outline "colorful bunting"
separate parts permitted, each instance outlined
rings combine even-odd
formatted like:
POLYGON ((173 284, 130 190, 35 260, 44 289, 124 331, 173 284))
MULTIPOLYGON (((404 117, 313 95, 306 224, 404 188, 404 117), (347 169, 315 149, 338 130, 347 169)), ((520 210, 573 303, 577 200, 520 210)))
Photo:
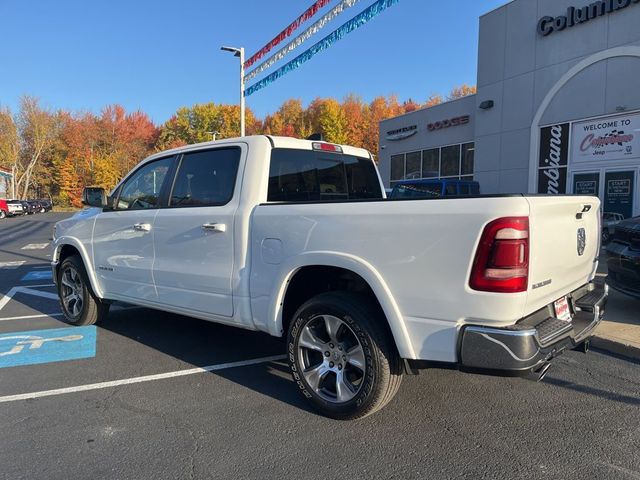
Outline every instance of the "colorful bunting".
POLYGON ((379 0, 327 36, 294 59, 263 79, 257 82, 245 90, 245 96, 248 96, 269 85, 286 74, 296 69, 319 53, 325 50, 348 34, 367 23, 388 8, 399 2, 399 0, 379 0))
POLYGON ((323 7, 331 2, 333 0, 318 0, 301 15, 274 38, 266 45, 246 61, 243 67, 248 68, 265 55, 274 47, 276 46, 287 38, 305 22, 314 16, 323 7))
POLYGON ((342 13, 347 9, 355 5, 359 0, 343 0, 303 33, 258 66, 244 77, 245 82, 249 81, 262 72, 267 69, 290 53, 312 36, 316 34, 336 17, 342 13))

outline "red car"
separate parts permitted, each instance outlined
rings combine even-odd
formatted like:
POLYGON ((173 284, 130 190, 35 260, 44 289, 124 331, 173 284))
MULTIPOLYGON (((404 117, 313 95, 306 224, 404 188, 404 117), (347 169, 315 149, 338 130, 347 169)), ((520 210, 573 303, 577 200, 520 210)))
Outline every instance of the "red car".
POLYGON ((8 208, 6 200, 4 200, 0 199, 0 219, 1 219, 5 218, 8 214, 8 208))

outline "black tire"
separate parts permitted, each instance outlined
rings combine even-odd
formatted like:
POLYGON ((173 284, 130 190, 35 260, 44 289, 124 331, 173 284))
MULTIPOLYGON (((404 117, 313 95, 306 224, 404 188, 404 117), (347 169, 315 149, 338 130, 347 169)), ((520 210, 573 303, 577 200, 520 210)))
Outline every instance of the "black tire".
POLYGON ((7 216, 4 210, 0 210, 0 219, 4 219, 7 216))
POLYGON ((72 325, 81 326, 91 325, 102 320, 107 316, 109 309, 109 304, 103 302, 93 293, 82 259, 76 254, 65 259, 58 270, 57 280, 58 294, 60 301, 60 305, 66 321, 72 325), (71 295, 81 298, 81 302, 78 306, 78 300, 65 301, 71 295), (70 280, 74 287, 69 286, 70 280))
MULTIPOLYGON (((315 296, 301 306, 295 314, 289 326, 287 346, 287 356, 293 378, 302 394, 318 412, 328 417, 341 420, 351 420, 361 418, 372 414, 385 406, 396 395, 402 379, 401 361, 383 315, 371 303, 369 297, 343 292, 329 292, 315 296), (326 368, 326 363, 338 353, 327 340, 325 346, 331 345, 332 351, 320 353, 313 349, 308 349, 299 343, 304 331, 307 336, 311 328, 317 329, 318 322, 324 322, 326 317, 338 319, 342 322, 336 331, 336 339, 341 331, 343 337, 356 338, 363 353, 365 366, 363 370, 348 364, 351 360, 344 356, 344 368, 340 363, 343 377, 359 373, 362 378, 357 380, 358 386, 350 389, 348 394, 353 394, 355 389, 355 396, 346 401, 338 401, 338 372, 333 370, 318 375, 319 380, 317 387, 323 382, 328 383, 329 389, 335 383, 335 398, 330 398, 333 392, 312 387, 305 376, 320 366, 304 366, 311 363, 308 359, 309 354, 319 355, 318 361, 326 368)), ((329 336, 321 340, 314 335, 314 339, 324 342, 329 336)), ((344 344, 344 352, 348 348, 344 344)))
POLYGON ((608 229, 604 229, 602 232, 602 244, 606 244, 609 243, 610 239, 610 233, 608 229))

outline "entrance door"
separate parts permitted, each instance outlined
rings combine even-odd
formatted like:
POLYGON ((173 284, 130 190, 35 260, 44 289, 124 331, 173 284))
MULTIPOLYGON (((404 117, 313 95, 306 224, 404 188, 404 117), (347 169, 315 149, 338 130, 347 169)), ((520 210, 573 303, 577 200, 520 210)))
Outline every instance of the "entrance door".
POLYGON ((635 171, 606 171, 605 176, 603 212, 612 213, 619 213, 628 218, 633 216, 633 204, 635 188, 635 171))
POLYGON ((598 172, 588 173, 577 173, 573 175, 573 193, 580 195, 588 195, 599 196, 600 173, 598 172))

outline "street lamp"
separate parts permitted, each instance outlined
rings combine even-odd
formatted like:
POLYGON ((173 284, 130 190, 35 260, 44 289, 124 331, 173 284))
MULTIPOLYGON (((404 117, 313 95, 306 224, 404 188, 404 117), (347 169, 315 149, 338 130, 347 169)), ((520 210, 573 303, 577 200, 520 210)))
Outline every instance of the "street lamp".
POLYGON ((233 53, 235 57, 239 57, 240 61, 240 135, 241 137, 245 136, 245 110, 244 79, 244 48, 237 48, 225 46, 221 46, 221 50, 233 53))

